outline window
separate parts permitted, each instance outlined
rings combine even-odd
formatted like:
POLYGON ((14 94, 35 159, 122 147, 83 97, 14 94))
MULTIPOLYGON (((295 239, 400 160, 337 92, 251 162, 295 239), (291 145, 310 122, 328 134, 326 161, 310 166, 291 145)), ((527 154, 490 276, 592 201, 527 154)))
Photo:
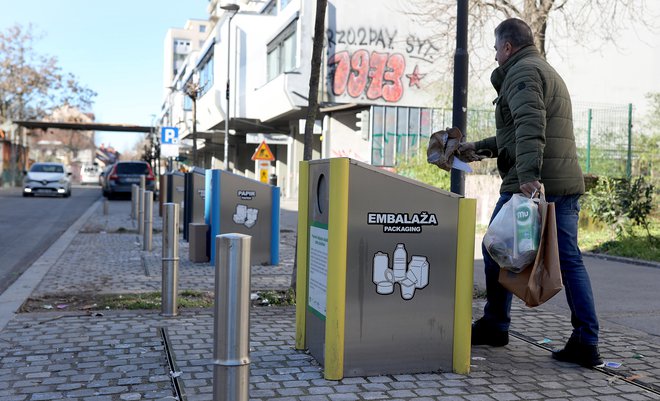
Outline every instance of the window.
POLYGON ((270 81, 280 74, 294 70, 296 67, 296 31, 297 19, 289 24, 275 39, 268 44, 267 49, 267 80, 270 81))
POLYGON ((280 0, 280 10, 284 9, 290 2, 292 0, 280 0))
POLYGON ((440 113, 438 110, 426 108, 414 108, 391 106, 372 106, 373 121, 371 129, 372 135, 372 165, 394 167, 399 159, 414 156, 422 146, 422 151, 432 132, 440 126, 439 121, 435 121, 440 113))
POLYGON ((200 25, 199 28, 199 32, 201 33, 205 33, 206 31, 206 25, 200 25))
POLYGON ((277 6, 276 8, 277 3, 276 0, 272 0, 262 9, 261 14, 266 15, 277 15, 277 6))
POLYGON ((213 50, 213 46, 204 57, 200 65, 199 73, 200 97, 204 95, 213 86, 214 78, 214 73, 213 69, 214 63, 213 50))

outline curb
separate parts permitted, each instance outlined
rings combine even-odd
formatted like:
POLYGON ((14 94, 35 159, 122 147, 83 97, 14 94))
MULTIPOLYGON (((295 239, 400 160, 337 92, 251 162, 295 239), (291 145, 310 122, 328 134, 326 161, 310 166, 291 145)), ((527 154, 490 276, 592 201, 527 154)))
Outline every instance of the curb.
POLYGON ((594 253, 590 252, 583 252, 583 256, 612 261, 617 262, 650 267, 656 268, 660 268, 660 263, 656 262, 637 259, 625 257, 594 253))
POLYGON ((0 295, 0 332, 3 330, 19 308, 31 294, 49 270, 65 251, 68 247, 82 226, 90 217, 95 210, 101 205, 102 199, 99 199, 89 207, 89 209, 82 215, 15 281, 4 293, 0 295))

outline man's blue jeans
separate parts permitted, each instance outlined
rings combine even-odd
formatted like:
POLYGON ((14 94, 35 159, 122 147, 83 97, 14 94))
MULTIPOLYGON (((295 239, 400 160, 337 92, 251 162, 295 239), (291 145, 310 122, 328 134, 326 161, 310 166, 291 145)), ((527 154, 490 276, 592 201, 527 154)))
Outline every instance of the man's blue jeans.
MULTIPOLYGON (((557 226, 558 243, 562 277, 566 297, 571 313, 571 322, 573 326, 572 339, 582 344, 597 345, 599 328, 589 276, 583 263, 582 256, 577 243, 579 204, 579 194, 569 196, 546 196, 547 201, 555 203, 557 226)), ((500 330, 508 330, 510 323, 510 313, 512 294, 498 283, 498 279, 500 267, 490 256, 482 242, 482 250, 485 267, 487 294, 487 301, 484 311, 484 318, 486 322, 500 330)), ((502 193, 491 217, 491 221, 505 203, 512 197, 512 193, 502 193)))

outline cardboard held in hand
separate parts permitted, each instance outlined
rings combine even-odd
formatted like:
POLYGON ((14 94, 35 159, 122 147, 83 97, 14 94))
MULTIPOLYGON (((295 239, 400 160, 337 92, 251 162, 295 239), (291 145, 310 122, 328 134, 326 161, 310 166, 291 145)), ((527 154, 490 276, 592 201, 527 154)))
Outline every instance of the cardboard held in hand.
POLYGON ((500 269, 498 280, 501 285, 525 302, 526 306, 531 307, 538 306, 550 299, 562 289, 562 284, 557 237, 557 231, 555 207, 554 203, 546 203, 543 198, 539 205, 541 216, 541 234, 538 251, 534 264, 519 273, 514 273, 505 269, 500 269))
POLYGON ((453 127, 433 133, 430 138, 427 150, 427 159, 428 163, 433 164, 444 170, 451 171, 454 155, 457 151, 460 143, 465 140, 464 136, 458 128, 453 127))

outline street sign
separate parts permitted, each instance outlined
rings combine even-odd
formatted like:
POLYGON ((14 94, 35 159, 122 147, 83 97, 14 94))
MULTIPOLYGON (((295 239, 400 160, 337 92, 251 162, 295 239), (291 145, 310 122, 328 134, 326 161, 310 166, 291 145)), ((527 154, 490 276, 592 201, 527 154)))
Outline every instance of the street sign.
POLYGON ((258 169, 259 181, 263 183, 268 183, 269 181, 269 175, 271 167, 271 162, 269 161, 263 160, 259 160, 257 161, 258 169))
POLYGON ((275 158, 269 147, 265 141, 262 141, 262 142, 257 149, 251 158, 253 161, 260 160, 274 161, 276 159, 275 158))
POLYGON ((264 183, 268 183, 268 170, 260 170, 260 182, 264 183))
POLYGON ((179 145, 179 129, 176 127, 161 127, 161 144, 175 145, 179 145))

